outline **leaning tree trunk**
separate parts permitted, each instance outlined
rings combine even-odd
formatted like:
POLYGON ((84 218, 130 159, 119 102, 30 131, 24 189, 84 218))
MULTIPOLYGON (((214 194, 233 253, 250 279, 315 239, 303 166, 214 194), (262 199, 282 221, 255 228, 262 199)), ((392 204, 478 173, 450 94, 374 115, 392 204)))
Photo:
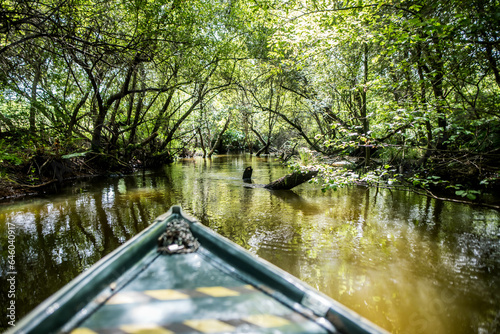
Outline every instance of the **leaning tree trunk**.
POLYGON ((223 128, 219 134, 214 145, 208 154, 208 158, 211 158, 215 151, 220 145, 222 141, 222 137, 225 132, 228 128, 228 126, 231 120, 232 115, 230 114, 226 121, 226 122, 223 128))
POLYGON ((261 157, 259 156, 264 152, 266 153, 264 154, 269 154, 269 152, 270 142, 267 142, 264 147, 259 150, 256 154, 257 157, 261 157))
POLYGON ((31 94, 29 114, 29 127, 30 135, 34 135, 36 132, 36 113, 37 105, 36 107, 37 99, 37 88, 40 80, 41 74, 41 65, 39 61, 36 65, 34 78, 33 80, 31 94))
POLYGON ((282 177, 264 186, 266 188, 272 190, 288 190, 303 183, 308 181, 318 174, 318 170, 310 170, 308 171, 297 171, 282 177))

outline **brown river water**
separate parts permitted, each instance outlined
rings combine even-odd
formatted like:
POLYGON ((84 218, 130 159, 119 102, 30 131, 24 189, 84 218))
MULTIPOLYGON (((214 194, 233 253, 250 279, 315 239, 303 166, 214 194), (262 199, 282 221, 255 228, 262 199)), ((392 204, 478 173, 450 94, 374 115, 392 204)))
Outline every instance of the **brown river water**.
POLYGON ((16 319, 20 318, 102 257, 142 230, 157 216, 165 212, 174 204, 180 204, 185 212, 224 236, 288 272, 391 332, 398 333, 500 333, 500 212, 493 210, 434 200, 408 192, 362 187, 356 187, 324 192, 317 185, 304 184, 289 191, 271 191, 261 188, 251 189, 243 187, 241 177, 245 167, 253 166, 253 183, 268 183, 290 172, 272 158, 258 158, 247 155, 227 155, 205 160, 200 158, 181 160, 154 171, 139 172, 134 175, 75 181, 74 186, 61 189, 59 194, 0 203, 1 297, 1 328, 7 328, 7 306, 10 301, 7 278, 12 269, 16 271, 15 293, 16 319), (8 259, 8 232, 15 235, 15 268, 10 267, 8 259))

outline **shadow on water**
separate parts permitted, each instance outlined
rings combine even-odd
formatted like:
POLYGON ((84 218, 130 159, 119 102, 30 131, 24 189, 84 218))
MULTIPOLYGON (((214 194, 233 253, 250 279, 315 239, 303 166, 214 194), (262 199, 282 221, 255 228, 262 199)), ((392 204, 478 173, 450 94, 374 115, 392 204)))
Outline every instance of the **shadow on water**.
POLYGON ((307 212, 309 214, 319 214, 321 211, 321 207, 307 200, 292 190, 268 190, 272 195, 280 199, 289 205, 297 208, 303 212, 307 212))
MULTIPOLYGON (((394 333, 499 333, 500 314, 500 264, 500 214, 496 211, 442 202, 414 194, 384 189, 354 188, 323 192, 312 185, 305 184, 288 191, 272 191, 261 188, 245 188, 241 173, 247 166, 253 167, 253 184, 266 184, 288 173, 275 160, 241 155, 215 157, 211 159, 185 159, 152 171, 144 171, 132 176, 80 181, 56 195, 0 204, 1 276, 4 281, 8 271, 6 254, 8 226, 15 226, 16 268, 16 317, 21 317, 88 267, 145 228, 152 220, 175 204, 180 204, 186 212, 222 235, 296 276, 312 286, 394 333)), ((4 310, 8 302, 5 284, 1 283, 1 306, 4 310)), ((2 318, 2 326, 6 327, 6 318, 2 318)))

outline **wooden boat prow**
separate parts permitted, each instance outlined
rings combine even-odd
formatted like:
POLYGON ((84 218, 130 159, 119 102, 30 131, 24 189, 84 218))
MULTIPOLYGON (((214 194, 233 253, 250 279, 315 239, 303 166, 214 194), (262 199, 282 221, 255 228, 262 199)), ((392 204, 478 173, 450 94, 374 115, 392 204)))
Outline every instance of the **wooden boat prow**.
POLYGON ((387 332, 337 302, 313 289, 293 276, 249 252, 184 214, 180 206, 173 206, 168 212, 156 218, 153 224, 85 271, 23 318, 8 333, 69 333, 73 334, 118 333, 385 333, 387 332), (191 232, 200 245, 195 252, 167 255, 157 251, 158 239, 173 220, 187 221, 191 232))

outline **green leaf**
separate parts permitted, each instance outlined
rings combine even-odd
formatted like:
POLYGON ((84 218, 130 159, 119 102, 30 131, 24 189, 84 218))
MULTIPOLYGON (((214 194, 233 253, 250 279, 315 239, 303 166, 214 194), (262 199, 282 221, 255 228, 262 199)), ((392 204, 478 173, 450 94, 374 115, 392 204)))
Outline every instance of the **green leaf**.
POLYGON ((472 194, 473 193, 468 193, 467 196, 467 198, 471 200, 475 200, 477 198, 476 195, 472 194))

